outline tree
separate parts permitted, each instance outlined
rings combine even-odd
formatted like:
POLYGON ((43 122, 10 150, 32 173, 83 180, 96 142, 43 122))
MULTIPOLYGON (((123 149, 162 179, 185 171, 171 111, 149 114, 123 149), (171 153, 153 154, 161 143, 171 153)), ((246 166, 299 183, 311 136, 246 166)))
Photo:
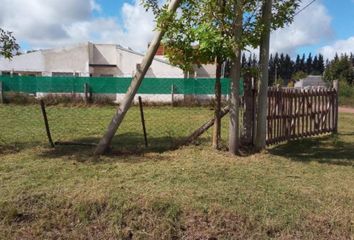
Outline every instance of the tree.
MULTIPOLYGON (((174 16, 174 20, 167 30, 163 41, 166 51, 166 55, 171 63, 185 70, 191 69, 194 64, 199 64, 207 62, 215 62, 215 59, 226 59, 230 64, 232 70, 231 75, 230 112, 229 145, 230 152, 236 153, 238 145, 238 123, 239 119, 238 114, 238 82, 241 71, 241 52, 247 46, 258 47, 262 31, 264 25, 261 20, 262 12, 260 8, 262 0, 204 0, 186 0, 182 2, 179 13, 174 16)), ((271 23, 271 27, 275 29, 281 27, 292 18, 289 12, 298 0, 274 0, 274 5, 271 7, 274 12, 271 23)), ((258 59, 254 57, 249 62, 250 66, 258 66, 258 59)), ((158 0, 149 0, 155 3, 150 5, 158 9, 158 0)))
POLYGON ((301 71, 300 66, 300 60, 301 62, 300 57, 300 56, 298 53, 297 55, 294 66, 294 72, 296 72, 301 71))
POLYGON ((322 54, 319 54, 318 57, 318 63, 316 68, 320 76, 321 75, 324 73, 325 66, 324 63, 324 59, 322 54))
POLYGON ((243 18, 244 10, 243 8, 244 0, 234 0, 234 12, 235 18, 233 22, 234 35, 234 39, 236 44, 234 48, 234 52, 235 56, 233 61, 230 91, 230 109, 229 132, 229 152, 234 155, 239 151, 239 145, 240 147, 239 138, 239 85, 241 74, 241 52, 245 46, 242 46, 243 28, 243 18))
POLYGON ((292 74, 292 79, 295 80, 299 80, 307 77, 308 74, 302 71, 298 71, 292 74))
POLYGON ((307 72, 305 61, 305 55, 304 53, 300 61, 300 66, 299 70, 305 72, 307 72))
POLYGON ((354 83, 354 66, 347 54, 346 56, 346 54, 339 57, 337 54, 334 59, 334 60, 331 61, 326 68, 324 75, 325 79, 325 80, 329 81, 336 80, 346 81, 350 86, 354 83))
POLYGON ((220 147, 221 135, 221 80, 221 68, 223 63, 229 59, 232 59, 234 54, 233 49, 232 28, 231 23, 226 21, 232 17, 232 13, 229 9, 231 3, 225 0, 203 0, 201 1, 186 1, 181 5, 179 15, 175 17, 174 22, 167 31, 163 41, 166 51, 166 55, 171 63, 181 68, 185 71, 189 71, 193 70, 193 66, 208 63, 215 63, 216 67, 215 92, 215 119, 213 137, 213 147, 217 149, 220 147), (228 2, 228 8, 226 5, 228 2))
POLYGON ((309 74, 311 74, 313 69, 312 70, 312 66, 313 62, 311 52, 308 56, 308 57, 306 61, 306 72, 309 74))
POLYGON ((12 32, 3 30, 4 29, 0 28, 0 56, 2 56, 8 59, 11 59, 15 53, 16 54, 17 54, 19 49, 20 49, 19 45, 16 43, 16 39, 12 34, 12 32))
MULTIPOLYGON (((213 145, 216 149, 220 140, 220 132, 221 126, 219 114, 221 109, 220 104, 221 93, 220 92, 220 69, 222 62, 226 61, 230 63, 232 84, 230 98, 230 110, 233 121, 232 130, 229 131, 234 133, 231 145, 237 148, 238 114, 238 86, 240 78, 241 70, 238 66, 240 59, 240 51, 244 49, 245 42, 250 42, 253 37, 252 29, 254 28, 253 18, 243 20, 243 10, 256 11, 256 0, 241 1, 237 0, 228 1, 224 0, 201 0, 199 1, 184 1, 180 8, 179 14, 175 17, 174 22, 167 31, 163 41, 166 51, 166 55, 172 64, 178 66, 186 71, 192 70, 193 64, 212 63, 216 62, 216 73, 215 91, 216 95, 215 118, 213 141, 213 145), (245 29, 247 34, 243 34, 245 29)), ((254 17, 254 14, 249 15, 254 17)), ((234 150, 234 147, 229 148, 234 150)))
POLYGON ((259 23, 262 25, 260 33, 260 67, 259 90, 257 102, 257 115, 255 145, 255 150, 260 151, 265 148, 266 144, 266 134, 267 112, 267 101, 268 85, 269 77, 268 73, 269 59, 269 53, 270 31, 277 28, 282 27, 287 23, 292 21, 296 9, 299 5, 299 1, 280 1, 274 0, 274 5, 272 0, 264 0, 262 7, 262 12, 259 23), (272 14, 272 11, 274 8, 279 11, 277 14, 272 14))
POLYGON ((316 54, 315 57, 313 59, 312 65, 312 69, 311 74, 315 75, 319 75, 319 72, 317 68, 318 68, 318 58, 316 54))
POLYGON ((265 148, 266 142, 266 132, 267 98, 267 92, 269 76, 268 73, 269 57, 270 35, 271 28, 272 8, 272 0, 265 0, 262 7, 262 17, 261 19, 264 26, 261 37, 260 54, 260 85, 258 98, 257 113, 257 124, 255 144, 255 150, 259 151, 265 148))
POLYGON ((147 52, 144 57, 141 64, 137 69, 136 73, 132 80, 131 84, 126 93, 122 102, 118 108, 116 113, 112 119, 110 123, 106 132, 100 141, 94 152, 95 155, 102 155, 107 151, 116 132, 124 118, 127 112, 130 107, 132 102, 143 79, 151 64, 160 44, 162 38, 172 20, 172 16, 174 15, 181 0, 172 0, 169 4, 168 8, 161 12, 161 17, 158 22, 158 26, 159 28, 156 32, 154 37, 149 47, 147 52))

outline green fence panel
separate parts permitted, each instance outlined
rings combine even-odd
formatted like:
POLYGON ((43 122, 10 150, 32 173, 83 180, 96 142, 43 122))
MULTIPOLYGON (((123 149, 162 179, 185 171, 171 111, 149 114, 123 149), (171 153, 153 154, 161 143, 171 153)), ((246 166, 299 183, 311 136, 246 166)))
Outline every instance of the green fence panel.
MULTIPOLYGON (((83 93, 85 83, 89 84, 90 91, 95 94, 108 94, 125 93, 130 85, 132 78, 116 77, 43 77, 21 76, 0 76, 0 79, 3 83, 4 92, 13 92, 34 93, 38 92, 49 93, 83 93)), ((145 78, 142 83, 137 93, 148 94, 170 94, 172 90, 172 86, 175 94, 197 95, 214 94, 215 79, 211 78, 145 78)), ((221 78, 221 84, 222 94, 229 94, 230 90, 230 79, 226 78, 221 78)), ((240 95, 243 95, 243 81, 240 82, 240 95)))

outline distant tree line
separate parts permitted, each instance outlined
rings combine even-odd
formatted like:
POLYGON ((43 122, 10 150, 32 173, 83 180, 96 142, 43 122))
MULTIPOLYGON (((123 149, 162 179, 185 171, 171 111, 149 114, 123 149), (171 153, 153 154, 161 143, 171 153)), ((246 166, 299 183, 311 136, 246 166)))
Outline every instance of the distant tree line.
MULTIPOLYGON (((323 75, 325 68, 325 63, 323 55, 319 54, 313 57, 311 53, 306 56, 304 53, 302 56, 298 55, 297 56, 295 61, 287 54, 280 53, 270 54, 269 67, 269 85, 279 84, 284 85, 288 84, 292 80, 298 80, 307 76, 308 75, 323 75)), ((258 67, 258 61, 255 55, 249 55, 247 59, 245 52, 242 56, 242 66, 244 71, 248 71, 254 69, 258 67)))
POLYGON ((330 81, 334 80, 336 79, 346 83, 347 84, 353 86, 354 82, 354 54, 350 52, 349 56, 348 54, 343 54, 339 56, 336 54, 333 60, 329 61, 327 61, 326 67, 324 75, 325 80, 330 81))

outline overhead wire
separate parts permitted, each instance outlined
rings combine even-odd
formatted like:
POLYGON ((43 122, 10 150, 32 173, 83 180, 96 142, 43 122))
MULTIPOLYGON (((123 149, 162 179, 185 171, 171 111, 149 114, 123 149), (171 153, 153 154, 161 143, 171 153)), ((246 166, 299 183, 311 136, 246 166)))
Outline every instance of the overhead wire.
POLYGON ((305 6, 297 12, 294 14, 294 18, 296 16, 307 8, 313 4, 316 0, 313 0, 305 6))

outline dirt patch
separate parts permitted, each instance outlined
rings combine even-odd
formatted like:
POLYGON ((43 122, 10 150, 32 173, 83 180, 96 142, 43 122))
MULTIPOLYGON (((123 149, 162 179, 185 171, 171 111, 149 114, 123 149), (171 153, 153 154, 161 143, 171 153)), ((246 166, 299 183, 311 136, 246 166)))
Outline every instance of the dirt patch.
POLYGON ((354 108, 348 107, 339 107, 339 112, 342 113, 350 113, 354 114, 354 108))
POLYGON ((231 239, 243 239, 256 238, 259 233, 247 218, 240 216, 236 214, 224 211, 218 210, 209 213, 199 214, 189 214, 185 217, 184 222, 182 238, 187 240, 198 239, 202 240, 231 239))

